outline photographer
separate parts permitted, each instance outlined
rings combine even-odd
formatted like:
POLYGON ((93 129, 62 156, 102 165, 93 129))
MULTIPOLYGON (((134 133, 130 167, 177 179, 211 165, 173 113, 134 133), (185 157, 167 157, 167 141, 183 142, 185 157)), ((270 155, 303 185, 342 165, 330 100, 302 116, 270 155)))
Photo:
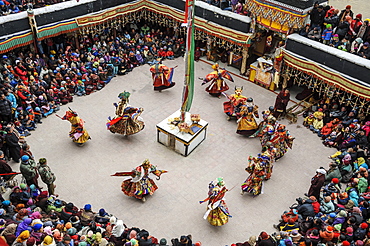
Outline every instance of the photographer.
POLYGON ((310 199, 303 200, 302 198, 297 198, 299 199, 296 199, 299 204, 298 208, 297 206, 298 213, 304 220, 308 217, 313 217, 315 216, 315 212, 312 203, 315 202, 310 199))

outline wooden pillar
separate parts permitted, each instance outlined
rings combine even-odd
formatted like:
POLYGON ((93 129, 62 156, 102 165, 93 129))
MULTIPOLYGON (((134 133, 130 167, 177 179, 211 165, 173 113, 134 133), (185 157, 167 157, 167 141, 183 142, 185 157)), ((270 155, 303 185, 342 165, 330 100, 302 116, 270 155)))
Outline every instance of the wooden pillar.
POLYGON ((207 55, 207 60, 211 60, 212 45, 212 41, 210 37, 208 37, 207 40, 207 45, 206 43, 207 50, 206 57, 207 55))
POLYGON ((227 63, 228 66, 232 65, 233 58, 234 52, 232 51, 230 51, 228 59, 228 65, 227 63))
POLYGON ((37 38, 38 30, 36 20, 35 21, 33 7, 31 3, 30 3, 28 4, 27 5, 27 13, 29 21, 30 28, 33 36, 33 46, 36 54, 37 50, 38 52, 37 46, 38 36, 37 38))
POLYGON ((242 53, 242 60, 240 72, 241 75, 246 75, 247 67, 247 60, 249 57, 249 49, 246 45, 244 48, 243 46, 242 53))

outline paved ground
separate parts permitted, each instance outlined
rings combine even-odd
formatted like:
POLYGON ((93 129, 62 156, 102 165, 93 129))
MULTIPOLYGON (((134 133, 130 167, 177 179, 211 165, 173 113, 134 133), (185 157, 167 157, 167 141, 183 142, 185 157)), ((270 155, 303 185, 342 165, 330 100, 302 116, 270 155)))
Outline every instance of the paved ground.
MULTIPOLYGON (((156 124, 172 113, 179 109, 184 71, 183 59, 163 62, 170 67, 179 65, 175 72, 175 80, 178 84, 173 88, 161 93, 153 91, 148 65, 142 66, 127 75, 116 78, 101 91, 88 96, 77 98, 68 106, 77 111, 86 124, 87 129, 92 137, 91 141, 81 148, 72 143, 68 136, 70 125, 53 115, 46 119, 27 139, 36 158, 46 157, 57 178, 57 192, 63 200, 74 202, 79 207, 91 202, 94 212, 102 208, 124 220, 127 225, 147 229, 152 235, 169 239, 185 234, 192 234, 195 240, 201 240, 205 246, 221 246, 245 240, 263 230, 273 232, 272 224, 278 220, 281 213, 308 189, 311 178, 319 166, 327 166, 328 161, 326 157, 334 151, 324 148, 317 137, 307 130, 296 125, 288 125, 289 130, 296 138, 293 149, 275 165, 273 176, 265 185, 265 193, 255 198, 247 195, 241 196, 239 186, 248 175, 244 170, 249 155, 256 155, 260 149, 259 139, 250 139, 237 135, 235 121, 226 121, 222 105, 226 98, 213 98, 206 93, 198 80, 196 81, 194 102, 191 112, 200 114, 209 124, 207 139, 189 157, 184 157, 156 142, 156 124), (151 162, 168 171, 158 182, 159 190, 144 203, 124 195, 120 188, 122 178, 109 176, 117 171, 129 171, 141 163, 145 158, 149 158, 151 162), (115 135, 106 130, 105 125, 108 116, 114 116, 114 107, 111 103, 118 102, 117 95, 124 90, 131 91, 130 104, 146 109, 142 115, 146 124, 144 131, 129 137, 115 135), (208 183, 219 176, 224 177, 228 188, 236 187, 226 194, 226 201, 233 216, 227 225, 215 228, 202 218, 206 208, 205 204, 200 205, 198 201, 206 199, 208 183)), ((244 86, 244 95, 253 98, 262 111, 274 103, 276 94, 253 84, 238 76, 234 76, 235 83, 230 85, 244 86)), ((201 61, 196 64, 195 78, 204 76, 212 70, 209 65, 201 61)), ((67 107, 63 107, 59 114, 63 115, 67 107)), ((18 169, 18 165, 12 163, 14 169, 18 169)), ((233 67, 228 70, 237 72, 233 67)))

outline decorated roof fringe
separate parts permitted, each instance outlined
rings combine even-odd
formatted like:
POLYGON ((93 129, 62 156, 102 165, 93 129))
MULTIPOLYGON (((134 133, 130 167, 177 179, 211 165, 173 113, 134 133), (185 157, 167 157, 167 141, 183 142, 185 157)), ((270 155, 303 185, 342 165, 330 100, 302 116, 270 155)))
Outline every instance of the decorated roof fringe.
MULTIPOLYGON (((41 40, 77 30, 83 27, 87 27, 96 26, 102 23, 125 17, 132 14, 150 12, 159 14, 169 19, 174 20, 180 24, 182 23, 184 16, 184 12, 156 2, 148 0, 140 0, 133 3, 123 5, 91 15, 80 17, 72 20, 62 21, 58 22, 38 28, 38 39, 41 40)), ((196 30, 218 38, 237 46, 250 46, 250 38, 252 34, 247 34, 227 28, 197 17, 195 20, 196 30)), ((16 48, 27 45, 33 42, 32 31, 28 31, 23 33, 15 35, 3 41, 0 41, 0 53, 4 53, 16 48)))
MULTIPOLYGON (((147 11, 162 15, 164 17, 169 18, 178 22, 178 23, 182 23, 184 16, 184 12, 156 2, 147 0, 141 0, 131 4, 127 4, 103 11, 97 14, 76 18, 77 25, 81 27, 101 24, 101 23, 112 20, 116 18, 121 18, 127 14, 144 12, 147 11)), ((200 30, 211 35, 225 40, 229 42, 243 46, 250 46, 250 36, 253 34, 248 34, 233 30, 229 28, 223 27, 198 17, 195 17, 195 24, 196 30, 200 30)))
POLYGON ((79 28, 75 20, 66 20, 68 21, 63 21, 51 24, 51 25, 44 26, 38 29, 38 39, 41 40, 51 37, 57 36, 61 34, 71 32, 79 29, 79 28))
POLYGON ((0 53, 4 53, 8 52, 13 49, 27 45, 32 43, 33 41, 33 36, 31 31, 26 31, 28 32, 23 32, 15 35, 2 41, 0 41, 0 53))
POLYGON ((366 99, 366 100, 370 100, 370 87, 349 79, 337 72, 333 71, 322 65, 307 59, 303 59, 283 49, 283 60, 285 64, 292 67, 304 72, 304 73, 319 79, 328 84, 333 85, 337 88, 352 94, 355 96, 360 96, 366 99))
POLYGON ((278 6, 271 3, 267 3, 260 0, 249 0, 249 4, 247 5, 247 9, 256 17, 256 21, 260 24, 274 31, 286 33, 289 31, 289 28, 300 27, 304 26, 306 17, 307 17, 307 13, 303 13, 295 11, 292 9, 288 9, 281 6, 278 6), (279 29, 273 26, 274 23, 278 24, 285 27, 279 29), (264 21, 264 19, 268 21, 264 21))

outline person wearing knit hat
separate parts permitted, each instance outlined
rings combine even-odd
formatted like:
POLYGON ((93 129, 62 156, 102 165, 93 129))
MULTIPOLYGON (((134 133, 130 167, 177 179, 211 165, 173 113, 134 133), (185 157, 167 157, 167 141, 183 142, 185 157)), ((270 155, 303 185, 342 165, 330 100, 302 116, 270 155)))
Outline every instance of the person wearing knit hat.
POLYGON ((329 214, 329 218, 335 219, 334 218, 336 217, 336 213, 334 212, 330 213, 329 214))
POLYGON ((363 240, 365 237, 367 232, 368 224, 366 223, 361 223, 359 227, 357 228, 353 234, 354 240, 355 241, 359 240, 363 240))
POLYGON ((353 18, 354 14, 352 10, 351 9, 351 5, 347 5, 345 9, 341 11, 341 13, 339 15, 339 22, 343 22, 344 21, 346 16, 351 16, 349 17, 353 18))
POLYGON ((26 242, 26 246, 32 246, 36 245, 36 238, 33 237, 29 237, 26 242))
POLYGON ((333 225, 337 225, 338 224, 342 225, 346 220, 347 215, 346 211, 342 210, 336 215, 336 217, 333 222, 333 225))
MULTIPOLYGON (((101 233, 100 232, 96 232, 95 237, 95 243, 98 245, 107 245, 108 243, 108 241, 104 238, 103 238, 101 233)), ((135 238, 134 240, 137 242, 135 238)), ((131 242, 131 239, 130 240, 131 242)))
POLYGON ((368 224, 364 222, 360 224, 360 227, 363 229, 367 229, 368 228, 368 224))
POLYGON ((35 223, 33 227, 32 225, 32 229, 35 231, 39 231, 42 227, 43 225, 39 223, 36 224, 35 223))
POLYGON ((104 208, 102 208, 98 211, 100 212, 95 216, 95 221, 101 224, 107 224, 109 222, 110 218, 111 215, 110 215, 106 212, 104 208))
POLYGON ((71 228, 72 228, 72 223, 71 222, 67 222, 65 225, 65 229, 67 230, 71 228))
POLYGON ((336 231, 340 232, 342 227, 342 224, 337 224, 333 226, 335 231, 336 231))
POLYGON ((350 246, 351 245, 350 242, 346 241, 343 241, 342 244, 342 246, 350 246))
POLYGON ((42 243, 41 242, 41 246, 52 246, 56 245, 56 244, 53 238, 49 235, 47 235, 44 239, 42 243))
POLYGON ((324 243, 328 242, 332 240, 334 236, 334 228, 331 226, 327 226, 325 230, 324 231, 320 231, 320 234, 321 242, 324 243))
POLYGON ((340 192, 341 191, 340 188, 341 188, 339 183, 339 179, 337 178, 333 178, 330 183, 327 184, 323 189, 323 196, 329 196, 333 197, 334 200, 340 192))
MULTIPOLYGON (((332 47, 337 48, 338 48, 338 47, 340 44, 339 36, 338 34, 334 34, 333 39, 331 40, 329 45, 332 47)), ((331 143, 325 142, 324 145, 325 143, 328 144, 329 146, 333 146, 332 145, 331 143)), ((334 141, 330 141, 328 142, 332 142, 334 141)), ((327 146, 326 144, 325 146, 327 146)))
POLYGON ((46 158, 41 158, 39 159, 38 168, 38 172, 40 175, 41 179, 47 186, 49 195, 55 195, 55 186, 54 181, 55 183, 56 178, 54 174, 51 170, 51 168, 47 165, 47 161, 46 158))
POLYGON ((90 209, 92 209, 90 204, 87 204, 83 207, 85 208, 81 210, 81 214, 80 218, 82 226, 87 226, 89 225, 91 221, 93 221, 95 217, 95 213, 90 209))
POLYGON ((71 229, 70 227, 67 231, 67 234, 71 236, 73 236, 77 233, 77 229, 73 227, 71 229))
POLYGON ((30 232, 27 230, 23 231, 19 234, 19 235, 16 240, 16 242, 21 243, 25 242, 30 236, 30 232))
POLYGON ((292 238, 292 242, 295 244, 296 244, 301 240, 302 236, 298 231, 299 230, 292 230, 290 234, 288 235, 292 238))
POLYGON ((332 201, 330 196, 326 196, 325 198, 324 196, 324 199, 321 204, 320 211, 326 214, 328 214, 335 211, 335 207, 332 201))
POLYGON ((337 184, 339 183, 339 179, 337 178, 333 178, 331 181, 332 183, 337 184))
POLYGON ((28 186, 29 186, 32 184, 33 184, 40 190, 43 188, 38 186, 38 181, 37 166, 34 160, 29 157, 28 155, 23 155, 21 158, 20 171, 25 179, 28 186))
POLYGON ((134 246, 138 246, 138 241, 135 239, 130 239, 131 245, 134 246))
POLYGON ((333 32, 332 26, 331 24, 327 24, 326 27, 322 33, 322 39, 324 44, 329 45, 331 38, 332 40, 333 32))
POLYGON ((355 243, 356 246, 363 246, 364 244, 365 243, 361 240, 357 240, 355 243))
POLYGON ((167 244, 167 240, 165 238, 161 238, 163 239, 160 239, 159 246, 169 246, 167 244))
POLYGON ((270 236, 265 232, 264 231, 260 233, 259 237, 261 240, 261 241, 269 239, 270 236))
POLYGON ((10 204, 11 203, 10 200, 4 200, 3 202, 2 200, 2 205, 6 207, 8 207, 10 204))
MULTIPOLYGON (((357 54, 357 53, 362 45, 363 41, 362 39, 358 37, 359 38, 357 38, 352 42, 350 50, 350 53, 357 54)), ((351 123, 353 120, 354 119, 350 119, 351 123)))
POLYGON ((351 227, 347 227, 346 230, 345 236, 347 241, 348 241, 352 242, 354 238, 353 232, 353 228, 351 227))
POLYGON ((44 229, 43 230, 46 235, 52 235, 52 226, 46 225, 46 221, 44 224, 44 229))

